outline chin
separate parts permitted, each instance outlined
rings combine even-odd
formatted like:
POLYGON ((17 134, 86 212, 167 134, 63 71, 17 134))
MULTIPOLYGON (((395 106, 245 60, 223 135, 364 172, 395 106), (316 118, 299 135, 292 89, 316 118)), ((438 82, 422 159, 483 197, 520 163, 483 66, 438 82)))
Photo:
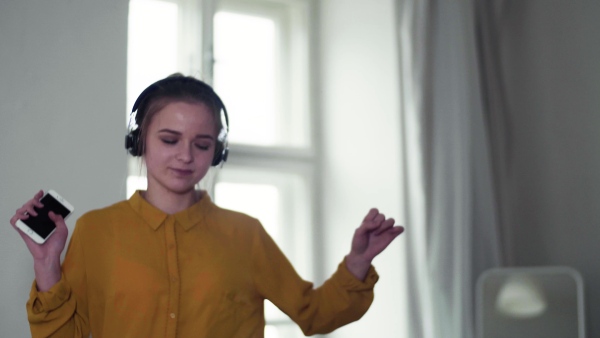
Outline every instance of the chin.
POLYGON ((179 187, 178 191, 181 193, 186 193, 191 191, 195 191, 197 186, 197 183, 195 183, 189 186, 183 187, 179 187))
POLYGON ((168 190, 177 194, 185 194, 190 192, 195 191, 195 190, 197 183, 189 183, 191 184, 186 184, 184 185, 180 184, 176 184, 168 185, 166 186, 168 190))

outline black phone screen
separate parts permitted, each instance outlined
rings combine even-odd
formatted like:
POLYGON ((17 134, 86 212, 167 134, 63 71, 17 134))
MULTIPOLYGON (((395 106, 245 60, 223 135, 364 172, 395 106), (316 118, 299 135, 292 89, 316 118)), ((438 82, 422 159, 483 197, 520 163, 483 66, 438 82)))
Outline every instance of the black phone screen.
POLYGON ((21 221, 24 223, 41 237, 45 239, 55 229, 55 225, 48 215, 49 211, 53 211, 55 214, 59 214, 64 218, 71 212, 50 194, 46 194, 39 200, 44 206, 41 208, 34 207, 38 215, 34 217, 30 215, 30 218, 21 221))

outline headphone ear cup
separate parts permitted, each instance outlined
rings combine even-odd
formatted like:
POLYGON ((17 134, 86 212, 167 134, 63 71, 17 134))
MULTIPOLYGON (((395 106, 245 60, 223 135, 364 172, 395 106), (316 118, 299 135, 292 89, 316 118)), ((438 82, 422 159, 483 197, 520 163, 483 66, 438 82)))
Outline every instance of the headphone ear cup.
POLYGON ((218 166, 223 160, 224 162, 224 143, 219 141, 215 143, 215 150, 211 166, 218 166))
POLYGON ((126 135, 125 142, 125 147, 131 155, 137 157, 137 156, 141 156, 141 152, 139 138, 140 140, 140 131, 137 127, 136 129, 131 131, 126 135))

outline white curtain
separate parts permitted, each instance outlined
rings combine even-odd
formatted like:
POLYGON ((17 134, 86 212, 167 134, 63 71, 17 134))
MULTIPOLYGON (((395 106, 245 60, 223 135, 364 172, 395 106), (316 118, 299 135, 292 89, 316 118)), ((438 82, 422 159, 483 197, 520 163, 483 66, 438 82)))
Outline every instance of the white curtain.
POLYGON ((474 338, 474 305, 475 285, 477 278, 484 269, 501 265, 501 237, 498 230, 498 206, 494 180, 488 116, 483 113, 487 98, 482 87, 476 29, 476 0, 447 1, 443 0, 398 0, 397 7, 401 78, 404 163, 406 167, 405 186, 409 290, 410 338, 474 338))

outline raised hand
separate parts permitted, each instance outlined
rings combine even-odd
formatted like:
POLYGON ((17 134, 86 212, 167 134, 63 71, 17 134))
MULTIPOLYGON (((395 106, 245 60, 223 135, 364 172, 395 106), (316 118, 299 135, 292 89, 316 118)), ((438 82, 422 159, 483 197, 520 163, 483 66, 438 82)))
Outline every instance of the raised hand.
POLYGON ((17 220, 25 220, 32 216, 38 215, 34 207, 40 208, 43 206, 40 200, 44 193, 40 190, 34 197, 17 210, 15 214, 10 220, 11 225, 18 232, 25 243, 33 258, 37 284, 40 291, 46 291, 53 285, 60 280, 61 273, 60 268, 60 256, 65 246, 68 235, 68 229, 62 217, 51 212, 49 214, 50 219, 54 222, 57 227, 55 231, 43 244, 39 244, 32 240, 31 238, 16 227, 17 220))
POLYGON ((346 257, 346 265, 350 272, 359 279, 363 280, 370 266, 373 259, 379 254, 399 235, 405 230, 402 226, 395 226, 395 220, 391 218, 386 219, 384 214, 380 213, 377 209, 373 208, 368 212, 359 228, 356 229, 351 246, 351 251, 346 257))

